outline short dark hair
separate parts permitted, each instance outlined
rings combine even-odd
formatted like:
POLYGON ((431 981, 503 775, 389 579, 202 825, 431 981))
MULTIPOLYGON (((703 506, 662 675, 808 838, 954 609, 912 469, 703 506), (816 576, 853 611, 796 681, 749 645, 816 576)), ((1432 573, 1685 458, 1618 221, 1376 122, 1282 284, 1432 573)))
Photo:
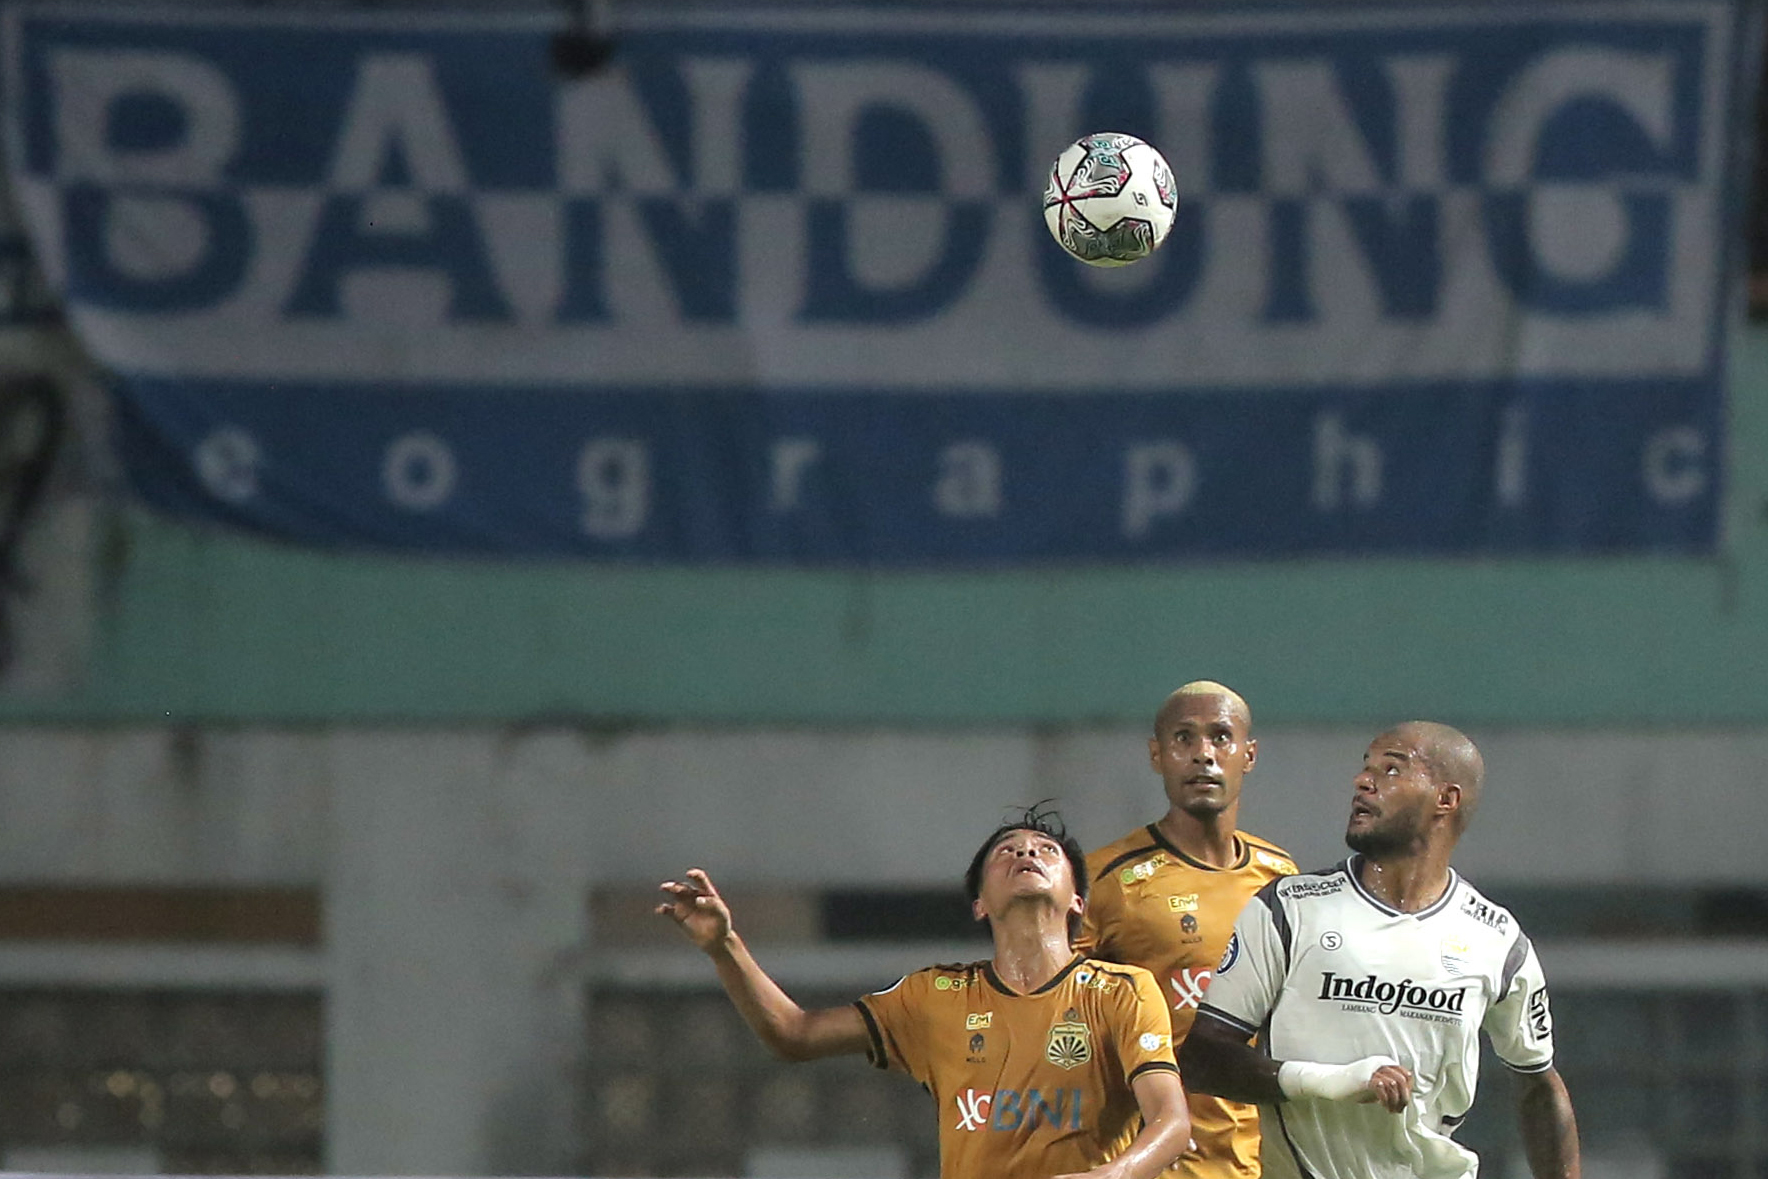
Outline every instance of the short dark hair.
MULTIPOLYGON (((1054 800, 1046 799, 1032 805, 1015 814, 1011 814, 988 837, 975 854, 965 875, 966 897, 973 903, 979 898, 984 864, 989 854, 1004 840, 1017 831, 1030 831, 1049 837, 1061 847, 1070 866, 1076 893, 1084 902, 1088 896, 1090 882, 1083 849, 1077 840, 1069 834, 1059 813, 1046 805, 1054 800)), ((1069 935, 1071 942, 1080 936, 1082 919, 1080 914, 1070 914, 1069 935)))

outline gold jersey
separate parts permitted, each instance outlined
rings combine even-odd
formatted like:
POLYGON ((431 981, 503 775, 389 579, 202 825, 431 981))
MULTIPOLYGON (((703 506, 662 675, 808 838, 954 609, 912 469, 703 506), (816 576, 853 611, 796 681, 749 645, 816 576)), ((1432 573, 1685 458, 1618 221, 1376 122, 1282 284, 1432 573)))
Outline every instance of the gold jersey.
MULTIPOLYGON (((1187 857, 1152 824, 1090 854, 1086 860, 1092 881, 1080 946, 1098 958, 1144 967, 1156 977, 1168 1012, 1175 1049, 1187 1034, 1244 905, 1266 882, 1298 871, 1286 852, 1272 844, 1240 832, 1236 837, 1237 856, 1231 866, 1218 868, 1187 857)), ((1167 1175, 1190 1179, 1255 1179, 1259 1174, 1259 1121, 1257 1107, 1193 1092, 1189 1096, 1195 1146, 1167 1175)))
POLYGON ((1152 1069, 1176 1071, 1170 1029, 1155 980, 1145 969, 1087 960, 1078 954, 1056 977, 1032 993, 1018 994, 1002 982, 989 962, 931 967, 906 976, 894 986, 856 1001, 870 1034, 869 1060, 878 1067, 905 1071, 932 1093, 938 1111, 941 1179, 1039 1179, 1091 1169, 1117 1155, 1132 1142, 1142 1123, 1131 1080, 1152 1069))

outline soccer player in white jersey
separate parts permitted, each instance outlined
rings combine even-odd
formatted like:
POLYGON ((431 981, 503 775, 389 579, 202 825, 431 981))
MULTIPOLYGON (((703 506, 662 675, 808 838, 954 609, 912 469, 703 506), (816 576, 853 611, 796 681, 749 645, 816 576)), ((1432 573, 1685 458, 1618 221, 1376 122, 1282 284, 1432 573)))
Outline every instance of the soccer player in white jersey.
POLYGON ((1472 1179, 1479 1158, 1451 1138, 1474 1101, 1481 1029, 1489 1036, 1497 1057, 1523 1079, 1519 1115, 1525 1151, 1534 1179, 1579 1179, 1579 1142, 1569 1096, 1553 1065, 1552 1027, 1545 978, 1533 949, 1512 915, 1480 894, 1450 866, 1451 855, 1479 800, 1484 764, 1472 741, 1446 725, 1408 721, 1372 742, 1357 776, 1346 840, 1354 855, 1329 871, 1283 877, 1264 887, 1244 909, 1179 1059, 1187 1088, 1260 1105, 1264 1176, 1275 1179, 1472 1179))

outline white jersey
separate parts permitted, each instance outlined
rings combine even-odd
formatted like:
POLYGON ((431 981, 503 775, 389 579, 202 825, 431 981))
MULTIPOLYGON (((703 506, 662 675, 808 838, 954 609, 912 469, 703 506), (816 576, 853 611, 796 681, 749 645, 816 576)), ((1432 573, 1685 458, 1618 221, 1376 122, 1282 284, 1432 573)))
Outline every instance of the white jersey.
POLYGON ((1412 1070, 1415 1079, 1411 1108, 1398 1116, 1375 1104, 1305 1099, 1261 1107, 1264 1175, 1276 1179, 1457 1179, 1475 1175, 1479 1159, 1450 1138, 1474 1101, 1482 1027, 1502 1062, 1521 1072, 1545 1072, 1554 1060, 1545 976, 1529 941, 1509 912, 1488 900, 1455 872, 1442 899, 1418 913, 1400 913, 1362 887, 1355 856, 1331 870, 1282 878, 1263 888, 1243 911, 1201 1009, 1252 1036, 1275 1059, 1344 1064, 1372 1055, 1388 1055, 1412 1070))

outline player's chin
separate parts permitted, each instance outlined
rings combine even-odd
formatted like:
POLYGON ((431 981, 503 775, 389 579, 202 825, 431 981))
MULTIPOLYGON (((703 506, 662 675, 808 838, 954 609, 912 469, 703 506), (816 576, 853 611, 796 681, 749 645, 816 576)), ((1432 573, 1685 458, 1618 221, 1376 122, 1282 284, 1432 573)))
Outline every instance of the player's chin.
POLYGON ((1181 802, 1181 809, 1194 818, 1211 818, 1227 810, 1228 800, 1225 791, 1219 787, 1192 788, 1181 802))
POLYGON ((1382 835, 1376 828, 1373 821, 1358 815, 1348 824, 1344 836, 1344 842, 1351 850, 1360 854, 1373 855, 1389 850, 1394 844, 1393 840, 1382 835))

